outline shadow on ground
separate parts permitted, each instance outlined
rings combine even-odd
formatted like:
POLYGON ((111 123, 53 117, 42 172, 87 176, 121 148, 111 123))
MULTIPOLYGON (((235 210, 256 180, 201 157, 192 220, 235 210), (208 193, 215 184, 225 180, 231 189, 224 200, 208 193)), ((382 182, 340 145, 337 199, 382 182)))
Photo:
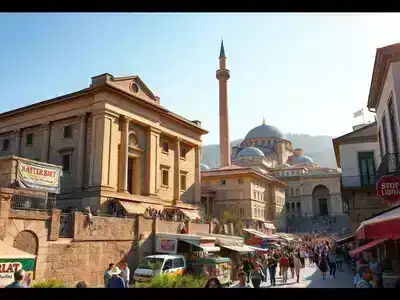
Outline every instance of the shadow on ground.
POLYGON ((353 276, 350 271, 346 269, 341 272, 336 272, 336 279, 327 272, 326 278, 322 280, 322 274, 318 268, 315 268, 315 272, 304 279, 309 282, 306 288, 353 288, 353 276))

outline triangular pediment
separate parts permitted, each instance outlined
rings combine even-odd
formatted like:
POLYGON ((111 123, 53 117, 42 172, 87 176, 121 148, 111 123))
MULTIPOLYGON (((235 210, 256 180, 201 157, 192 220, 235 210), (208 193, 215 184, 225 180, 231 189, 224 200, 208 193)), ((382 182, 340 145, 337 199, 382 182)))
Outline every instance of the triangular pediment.
POLYGON ((125 77, 114 77, 109 81, 107 83, 133 95, 138 98, 147 101, 157 104, 159 104, 159 97, 155 96, 153 93, 140 78, 139 76, 129 76, 125 77))

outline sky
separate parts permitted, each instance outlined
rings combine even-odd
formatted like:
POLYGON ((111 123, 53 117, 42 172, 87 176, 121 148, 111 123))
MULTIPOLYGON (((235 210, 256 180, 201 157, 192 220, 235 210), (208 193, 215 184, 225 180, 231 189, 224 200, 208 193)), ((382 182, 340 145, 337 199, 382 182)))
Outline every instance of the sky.
POLYGON ((218 65, 220 42, 223 36, 227 61, 227 66, 232 74, 228 84, 230 135, 231 140, 244 137, 249 130, 261 124, 264 116, 267 123, 285 132, 338 136, 350 132, 353 125, 362 122, 362 118, 354 119, 353 113, 364 108, 366 121, 373 120, 373 114, 369 113, 366 107, 376 49, 399 41, 400 14, 233 14, 125 13, 103 14, 98 13, 60 14, 0 14, 0 84, 1 92, 0 113, 55 97, 88 87, 93 76, 107 72, 116 77, 121 76, 138 75, 159 98, 162 106, 190 120, 200 120, 209 133, 203 137, 204 144, 218 143, 218 83, 215 76, 218 65))

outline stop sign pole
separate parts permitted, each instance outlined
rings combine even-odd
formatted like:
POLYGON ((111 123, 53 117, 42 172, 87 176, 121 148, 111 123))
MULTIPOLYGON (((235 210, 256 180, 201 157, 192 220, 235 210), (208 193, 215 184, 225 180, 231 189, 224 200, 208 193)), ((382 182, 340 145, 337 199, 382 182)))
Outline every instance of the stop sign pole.
POLYGON ((400 200, 400 178, 397 176, 390 175, 386 175, 381 177, 381 179, 377 182, 376 187, 377 195, 382 199, 389 202, 396 202, 400 200))

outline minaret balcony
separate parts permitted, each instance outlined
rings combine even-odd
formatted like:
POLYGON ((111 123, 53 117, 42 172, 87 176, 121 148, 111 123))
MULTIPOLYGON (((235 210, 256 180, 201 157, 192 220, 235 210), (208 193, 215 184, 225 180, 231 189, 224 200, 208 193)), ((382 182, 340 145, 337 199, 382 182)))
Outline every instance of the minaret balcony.
POLYGON ((220 69, 216 71, 216 77, 219 81, 219 79, 223 79, 228 80, 230 77, 230 71, 227 69, 220 69))

